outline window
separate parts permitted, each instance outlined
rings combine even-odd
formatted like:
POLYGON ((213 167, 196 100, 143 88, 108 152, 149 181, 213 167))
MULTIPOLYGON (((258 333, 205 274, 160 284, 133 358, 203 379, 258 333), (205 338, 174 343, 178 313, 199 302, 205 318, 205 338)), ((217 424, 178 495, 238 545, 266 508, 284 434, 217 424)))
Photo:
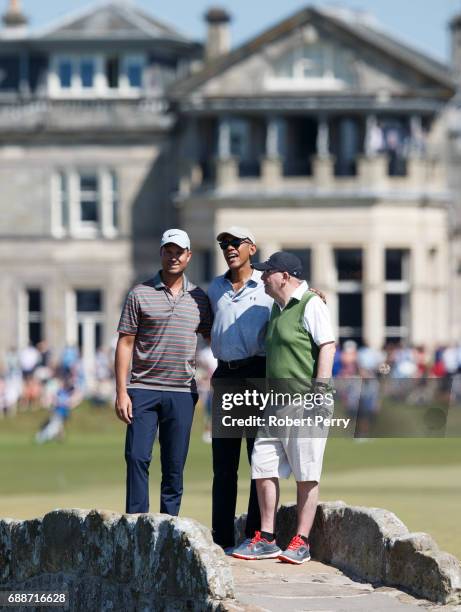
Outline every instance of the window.
POLYGON ((275 60, 272 73, 266 80, 266 86, 270 89, 287 89, 308 88, 308 87, 332 90, 339 90, 356 85, 357 80, 353 52, 338 45, 334 45, 324 41, 318 41, 302 44, 302 43, 283 54, 275 60))
POLYGON ((21 68, 19 55, 12 55, 9 54, 5 55, 0 55, 0 91, 16 91, 19 89, 21 68))
POLYGON ((72 93, 82 94, 86 90, 93 90, 95 83, 96 65, 99 57, 94 56, 88 56, 72 55, 67 57, 58 56, 55 60, 55 68, 58 82, 57 91, 65 91, 68 95, 72 93))
POLYGON ((80 177, 80 220, 82 224, 93 225, 97 224, 99 220, 99 192, 98 179, 97 175, 83 174, 80 177))
POLYGON ((26 293, 27 295, 27 310, 28 342, 33 345, 35 345, 43 339, 42 304, 42 293, 41 289, 28 289, 26 293))
POLYGON ((86 367, 88 369, 94 368, 95 353, 97 349, 101 347, 103 342, 103 323, 104 319, 103 308, 103 292, 98 289, 79 289, 75 291, 78 346, 86 367))
POLYGON ((91 57, 86 59, 82 59, 80 63, 80 74, 81 84, 83 88, 92 88, 94 84, 95 62, 91 57))
POLYGON ((238 158, 239 164, 239 175, 245 177, 260 175, 260 158, 264 155, 265 126, 254 119, 236 117, 229 120, 230 134, 230 153, 238 158))
POLYGON ((362 249, 335 249, 335 258, 338 281, 353 281, 362 282, 362 249))
POLYGON ((282 249, 292 253, 298 257, 301 261, 303 269, 303 273, 300 278, 303 280, 309 281, 311 277, 311 250, 307 248, 305 249, 294 249, 288 246, 282 249))
POLYGON ((409 250, 403 249, 386 249, 385 256, 385 277, 386 281, 408 281, 409 277, 409 250))
MULTIPOLYGON (((84 54, 55 55, 52 59, 52 69, 49 73, 49 90, 51 95, 70 97, 74 96, 88 97, 92 94, 111 97, 115 95, 125 94, 130 97, 138 95, 144 86, 146 58, 143 54, 119 54, 115 52, 107 55, 102 53, 84 54)), ((1 67, 0 61, 0 89, 2 80, 1 67)), ((146 72, 146 80, 149 81, 149 76, 146 72)))
POLYGON ((362 282, 363 274, 362 249, 334 249, 337 278, 338 308, 338 318, 340 342, 351 339, 360 344, 363 342, 362 334, 363 332, 363 292, 362 282))
POLYGON ((409 335, 410 295, 410 253, 409 249, 396 249, 392 248, 385 251, 385 332, 386 340, 390 342, 400 342, 408 339, 409 335))
POLYGON ((72 62, 70 59, 61 59, 58 63, 58 75, 61 89, 67 89, 71 88, 72 84, 72 75, 73 71, 72 62))
POLYGON ((213 280, 214 272, 213 266, 214 262, 213 257, 213 251, 209 249, 204 249, 200 251, 200 264, 201 270, 200 276, 203 282, 208 283, 213 280))
POLYGON ((126 69, 129 85, 132 88, 141 88, 142 86, 143 64, 140 60, 134 59, 128 59, 126 69))
POLYGON ((100 312, 102 308, 102 299, 100 290, 77 290, 76 294, 77 312, 100 312))
POLYGON ((72 168, 56 171, 52 178, 51 185, 51 225, 52 235, 56 238, 62 238, 66 236, 72 236, 80 238, 95 238, 99 235, 106 238, 114 238, 117 234, 120 221, 120 191, 118 175, 115 170, 105 167, 92 170, 83 167, 79 172, 72 168))

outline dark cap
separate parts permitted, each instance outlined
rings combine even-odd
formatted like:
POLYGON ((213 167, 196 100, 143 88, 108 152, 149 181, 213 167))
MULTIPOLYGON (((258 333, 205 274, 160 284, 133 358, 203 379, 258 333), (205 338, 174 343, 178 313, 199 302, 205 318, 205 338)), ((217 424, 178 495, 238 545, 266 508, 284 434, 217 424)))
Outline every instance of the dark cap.
POLYGON ((297 256, 291 253, 283 251, 279 251, 271 255, 267 261, 256 264, 252 264, 253 268, 260 271, 273 271, 286 272, 292 276, 297 278, 301 277, 303 270, 301 261, 297 256))

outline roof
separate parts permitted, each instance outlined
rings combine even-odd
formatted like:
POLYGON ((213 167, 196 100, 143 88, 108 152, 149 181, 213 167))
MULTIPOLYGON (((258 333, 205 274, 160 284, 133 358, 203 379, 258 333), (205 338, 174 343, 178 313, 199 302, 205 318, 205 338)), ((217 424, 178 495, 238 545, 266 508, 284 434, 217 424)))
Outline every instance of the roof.
POLYGON ((175 84, 171 89, 171 95, 176 98, 193 91, 203 83, 245 59, 267 45, 285 36, 292 31, 308 23, 316 25, 321 25, 364 46, 384 54, 413 70, 419 71, 442 87, 454 92, 455 86, 449 67, 427 55, 405 44, 396 38, 388 34, 375 23, 369 20, 351 19, 345 18, 346 10, 322 9, 312 6, 308 6, 298 11, 286 19, 276 24, 224 56, 215 59, 205 65, 202 70, 187 78, 175 84))
POLYGON ((40 40, 60 41, 79 40, 121 39, 136 40, 168 39, 180 42, 193 42, 171 26, 164 23, 142 10, 129 0, 103 0, 92 4, 84 9, 66 16, 55 23, 37 32, 33 38, 40 40))

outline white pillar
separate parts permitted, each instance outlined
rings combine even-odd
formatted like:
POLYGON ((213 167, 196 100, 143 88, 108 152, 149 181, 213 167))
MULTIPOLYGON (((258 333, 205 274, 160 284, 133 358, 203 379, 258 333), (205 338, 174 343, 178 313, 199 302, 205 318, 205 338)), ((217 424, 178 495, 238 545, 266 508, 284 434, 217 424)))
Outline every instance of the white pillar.
POLYGON ((70 288, 66 292, 65 309, 66 307, 66 344, 70 346, 76 346, 78 338, 77 321, 77 313, 76 294, 74 289, 70 288))
POLYGON ((262 161, 261 173, 263 182, 266 187, 275 187, 279 185, 283 174, 281 153, 282 141, 283 119, 276 116, 270 116, 267 121, 266 132, 266 146, 265 155, 262 161))
POLYGON ((17 321, 16 319, 17 327, 17 348, 22 349, 28 345, 28 298, 26 289, 22 287, 17 290, 17 321))
POLYGON ((101 225, 102 235, 107 238, 114 237, 115 233, 113 224, 112 195, 112 189, 111 176, 108 169, 104 169, 99 171, 98 175, 99 189, 100 224, 101 225))
POLYGON ((410 119, 410 150, 411 156, 416 157, 421 157, 424 151, 424 132, 423 132, 421 116, 417 115, 413 115, 410 119))
POLYGON ((219 119, 218 134, 218 159, 226 159, 231 157, 231 123, 229 117, 222 117, 219 119))
POLYGON ((385 340, 384 330, 385 326, 385 305, 384 282, 384 256, 385 250, 382 244, 373 241, 367 245, 364 251, 365 257, 363 292, 363 315, 364 319, 363 324, 363 335, 365 340, 370 347, 377 349, 381 348, 385 340))
POLYGON ((365 155, 368 157, 372 157, 377 154, 376 146, 374 142, 374 133, 378 127, 377 118, 375 114, 366 116, 366 123, 365 146, 365 155))
POLYGON ((334 258, 334 251, 330 244, 324 243, 317 243, 312 246, 312 277, 309 281, 310 286, 320 290, 325 294, 333 326, 335 330, 336 337, 338 337, 338 320, 338 299, 336 289, 336 270, 334 258))
MULTIPOLYGON (((441 345, 449 343, 453 338, 450 333, 450 307, 449 298, 451 286, 450 279, 450 257, 448 245, 444 242, 439 244, 438 248, 435 254, 435 274, 431 281, 435 283, 434 302, 434 310, 431 314, 435 322, 434 337, 430 339, 432 346, 441 345)), ((451 307, 456 308, 454 304, 451 307)))
POLYGON ((326 117, 322 115, 319 117, 317 137, 316 144, 317 157, 322 158, 327 158, 330 156, 329 145, 329 126, 328 121, 326 117))
POLYGON ((92 317, 85 317, 82 321, 82 354, 83 364, 87 380, 91 380, 94 376, 95 354, 95 323, 92 317))
POLYGON ((261 261, 265 261, 274 253, 278 251, 282 250, 280 243, 274 242, 265 242, 260 245, 257 244, 258 249, 261 261))
POLYGON ((69 211, 69 231, 70 235, 75 235, 78 231, 80 227, 80 178, 78 172, 72 170, 68 175, 69 211))
POLYGON ((283 124, 283 119, 276 116, 270 116, 267 121, 266 134, 266 157, 271 158, 278 158, 281 154, 281 144, 283 124))
POLYGON ((428 302, 427 298, 428 290, 426 283, 427 263, 427 257, 426 244, 416 243, 412 245, 410 253, 411 286, 410 301, 410 342, 413 344, 426 344, 428 340, 428 332, 427 317, 432 316, 428 309, 428 302))

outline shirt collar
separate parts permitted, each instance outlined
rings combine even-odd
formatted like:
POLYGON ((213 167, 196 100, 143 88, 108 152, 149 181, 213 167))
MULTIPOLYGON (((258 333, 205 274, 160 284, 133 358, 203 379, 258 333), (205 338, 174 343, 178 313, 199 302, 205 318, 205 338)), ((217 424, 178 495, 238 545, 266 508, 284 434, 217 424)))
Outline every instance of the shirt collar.
MULTIPOLYGON (((262 274, 262 273, 258 271, 253 269, 251 277, 246 281, 245 285, 252 286, 257 286, 261 278, 262 274)), ((230 274, 230 270, 227 270, 225 274, 223 275, 223 279, 226 281, 231 282, 230 274)))
MULTIPOLYGON (((153 278, 153 284, 155 289, 159 290, 167 288, 162 279, 161 275, 161 271, 158 271, 153 278)), ((194 286, 189 280, 186 275, 183 275, 183 292, 189 292, 195 288, 195 284, 194 286)))
POLYGON ((303 281, 293 292, 288 299, 284 307, 281 307, 275 300, 275 302, 279 307, 281 311, 287 306, 289 302, 293 299, 300 301, 301 299, 305 293, 309 288, 307 281, 303 281))

